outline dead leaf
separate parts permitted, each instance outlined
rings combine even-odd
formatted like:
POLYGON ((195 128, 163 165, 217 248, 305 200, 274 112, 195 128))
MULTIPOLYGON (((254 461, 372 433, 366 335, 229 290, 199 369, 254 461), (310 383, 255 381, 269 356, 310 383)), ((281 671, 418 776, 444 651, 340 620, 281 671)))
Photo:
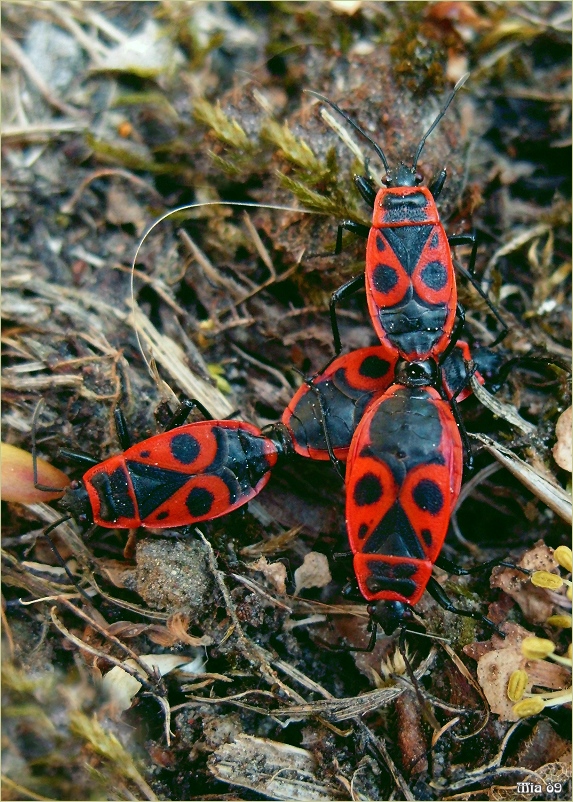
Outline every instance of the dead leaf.
POLYGON ((262 556, 256 562, 249 565, 252 570, 261 572, 279 594, 286 594, 286 581, 287 573, 285 565, 280 562, 269 563, 266 557, 262 556))
POLYGON ((572 407, 570 407, 562 413, 557 422, 555 430, 557 441, 553 449, 553 456, 556 463, 563 469, 571 473, 573 469, 573 458, 572 453, 573 449, 572 438, 572 428, 573 424, 572 417, 572 407))
POLYGON ((324 587, 332 581, 332 577, 329 569, 327 557, 323 554, 316 552, 310 552, 305 555, 303 563, 294 573, 295 585, 294 596, 298 595, 303 588, 324 587))
MULTIPOLYGON (((553 612, 555 604, 551 597, 545 589, 534 586, 528 576, 514 569, 506 568, 500 568, 493 571, 490 583, 492 588, 499 588, 515 600, 520 607, 526 619, 533 624, 543 624, 553 612)), ((538 541, 533 547, 525 553, 517 565, 531 571, 541 571, 556 572, 559 566, 553 556, 553 551, 542 541, 538 541)))

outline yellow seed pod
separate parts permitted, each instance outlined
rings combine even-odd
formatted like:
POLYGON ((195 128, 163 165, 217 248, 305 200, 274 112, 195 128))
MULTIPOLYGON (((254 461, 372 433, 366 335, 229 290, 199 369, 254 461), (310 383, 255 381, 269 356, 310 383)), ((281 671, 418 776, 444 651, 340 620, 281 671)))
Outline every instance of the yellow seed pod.
POLYGON ((557 614, 549 617, 546 622, 548 625, 557 627, 565 629, 572 627, 572 616, 565 614, 557 614))
POLYGON ((563 581, 560 576, 544 571, 535 571, 530 578, 533 585, 551 590, 557 590, 562 587, 563 581))
POLYGON ((41 458, 36 459, 37 475, 37 483, 55 490, 39 490, 34 483, 33 460, 32 454, 9 444, 2 443, 0 447, 1 463, 1 498, 6 501, 30 504, 51 501, 62 497, 65 488, 69 485, 70 481, 65 474, 41 458))
POLYGON ((532 636, 524 639, 521 645, 522 654, 527 658, 532 660, 543 659, 555 651, 555 644, 548 639, 532 636))
POLYGON ((572 586, 568 586, 567 588, 566 595, 569 601, 572 601, 573 599, 573 590, 572 586))
POLYGON ((573 653, 572 644, 570 643, 569 645, 565 656, 569 659, 573 659, 573 653))
POLYGON ((569 572, 572 572, 573 568, 573 555, 572 551, 569 547, 561 545, 557 548, 554 553, 554 557, 560 566, 569 572))
POLYGON ((520 718, 524 718, 538 714, 545 708, 545 702, 542 698, 530 697, 532 698, 523 699, 515 704, 513 707, 513 713, 520 718))
POLYGON ((510 700, 517 703, 522 697, 528 682, 528 676, 526 671, 522 669, 514 671, 511 675, 508 684, 507 695, 510 700))

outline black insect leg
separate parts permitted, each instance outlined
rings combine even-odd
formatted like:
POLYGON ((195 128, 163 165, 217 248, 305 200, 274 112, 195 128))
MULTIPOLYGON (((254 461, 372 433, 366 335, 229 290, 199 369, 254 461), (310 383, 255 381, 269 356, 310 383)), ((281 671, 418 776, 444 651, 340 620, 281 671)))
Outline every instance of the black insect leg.
POLYGON ((342 241, 343 231, 347 230, 355 234, 364 238, 368 238, 370 227, 350 220, 344 220, 338 225, 336 242, 334 255, 339 255, 342 250, 342 241))
POLYGON ((456 400, 452 397, 449 401, 450 407, 456 423, 458 427, 463 445, 465 458, 464 459, 464 464, 468 470, 473 470, 473 456, 470 442, 467 431, 464 424, 459 411, 459 407, 456 400))
POLYGON ((545 366, 550 365, 564 371, 569 374, 571 373, 571 365, 563 360, 554 357, 525 355, 513 358, 507 361, 499 368, 495 382, 489 382, 489 388, 491 392, 496 393, 506 381, 511 371, 520 367, 527 368, 530 364, 533 368, 538 364, 545 366))
POLYGON ((330 460, 334 468, 342 480, 344 481, 344 472, 340 466, 344 464, 335 455, 327 423, 327 412, 324 406, 322 395, 319 388, 314 384, 312 379, 307 381, 307 385, 317 398, 320 412, 320 423, 322 427, 330 460))
POLYGON ((374 649, 376 643, 378 623, 371 617, 368 626, 368 631, 370 631, 370 636, 369 641, 366 647, 356 647, 345 645, 347 646, 334 647, 322 640, 323 639, 317 641, 321 646, 329 651, 339 653, 347 653, 351 652, 360 653, 371 653, 374 649))
POLYGON ((92 467, 101 461, 85 453, 72 451, 64 448, 60 448, 59 453, 63 457, 87 468, 92 467))
POLYGON ((329 307, 331 326, 333 335, 334 347, 336 355, 340 354, 342 348, 336 314, 336 306, 339 301, 349 297, 364 285, 365 278, 363 272, 344 284, 332 294, 329 307))
POLYGON ((114 417, 117 436, 121 449, 124 451, 128 450, 132 444, 132 440, 130 435, 125 417, 121 409, 117 408, 114 411, 114 417))
POLYGON ((456 311, 457 313, 457 321, 451 335, 450 341, 445 349, 440 356, 439 361, 440 365, 444 363, 455 347, 461 336, 465 325, 465 311, 463 307, 460 303, 457 303, 456 311))
POLYGON ((42 535, 48 543, 58 562, 65 572, 72 585, 76 588, 82 597, 87 601, 90 606, 93 606, 93 601, 81 587, 76 579, 71 572, 51 537, 50 538, 50 533, 63 523, 72 519, 73 515, 66 515, 50 525, 43 530, 42 535))
POLYGON ((492 342, 490 347, 497 345, 507 336, 509 329, 503 318, 496 307, 490 300, 484 292, 475 277, 475 265, 477 250, 477 237, 475 231, 469 234, 461 235, 454 235, 448 238, 449 244, 454 247, 458 245, 467 244, 472 244, 472 249, 467 270, 456 260, 453 261, 456 268, 465 279, 470 282, 488 306, 488 307, 501 326, 502 330, 496 339, 492 342))
POLYGON ((443 188, 445 181, 447 177, 447 172, 444 167, 440 173, 435 181, 430 185, 429 190, 435 200, 440 194, 443 188))
POLYGON ((454 419, 459 431, 464 451, 464 464, 469 471, 473 468, 473 457, 469 437, 459 411, 459 406, 454 396, 448 399, 443 383, 438 385, 437 389, 441 396, 450 406, 454 419))
POLYGON ((504 560, 494 559, 480 564, 468 569, 462 568, 440 554, 434 562, 436 566, 451 574, 461 576, 470 575, 485 571, 494 567, 507 567, 521 572, 527 575, 531 575, 531 571, 527 569, 518 566, 511 562, 504 560))
POLYGON ((377 194, 377 190, 372 185, 366 176, 361 176, 355 175, 353 180, 356 187, 362 197, 369 206, 373 208, 377 194))
POLYGON ((397 646, 403 660, 407 674, 412 685, 422 712, 426 720, 435 731, 439 731, 440 726, 433 711, 429 702, 424 697, 418 681, 407 655, 406 648, 406 634, 408 630, 403 626, 401 626, 397 646))
POLYGON ((427 590, 437 603, 449 612, 457 614, 464 617, 468 617, 477 620, 486 625, 503 638, 505 638, 504 633, 499 629, 495 623, 482 614, 476 611, 472 611, 459 608, 454 605, 441 586, 434 577, 430 577, 429 581, 427 585, 427 590))
POLYGON ((472 245, 472 250, 470 256, 468 267, 467 269, 470 275, 475 276, 475 265, 477 253, 477 247, 478 243, 476 231, 472 229, 472 232, 468 234, 453 235, 448 238, 449 245, 453 247, 466 244, 472 245))
MULTIPOLYGON (((45 492, 59 492, 64 490, 65 488, 43 485, 38 482, 37 449, 37 442, 36 438, 37 430, 37 422, 40 410, 43 404, 43 399, 40 399, 37 404, 33 415, 31 431, 32 449, 33 482, 36 489, 45 492)), ((87 455, 80 455, 85 465, 87 462, 90 467, 95 464, 97 464, 97 460, 92 458, 87 455)))
POLYGON ((214 420, 212 415, 201 402, 195 399, 188 399, 186 398, 181 400, 179 406, 169 420, 165 428, 165 431, 169 431, 184 424, 192 410, 195 408, 199 410, 206 420, 214 420))

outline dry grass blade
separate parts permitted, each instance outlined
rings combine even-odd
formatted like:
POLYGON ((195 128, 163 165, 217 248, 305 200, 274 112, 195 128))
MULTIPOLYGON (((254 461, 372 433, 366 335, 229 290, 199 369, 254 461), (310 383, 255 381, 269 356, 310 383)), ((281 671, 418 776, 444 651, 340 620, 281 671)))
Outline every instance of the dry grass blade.
POLYGON ((181 347, 169 337, 160 333, 138 306, 134 305, 130 319, 154 359, 167 370, 172 380, 188 398, 195 399, 201 402, 211 413, 216 419, 224 419, 232 413, 233 408, 221 392, 193 373, 186 365, 181 347))
MULTIPOLYGON (((385 706, 402 694, 405 688, 399 684, 392 687, 369 691, 359 696, 341 699, 332 698, 302 705, 295 705, 277 709, 273 711, 273 715, 311 715, 320 714, 332 721, 337 722, 359 717, 378 708, 385 706)), ((420 679, 430 668, 436 656, 436 649, 432 648, 428 656, 414 671, 416 679, 420 679)))
POLYGON ((247 788, 272 799, 283 800, 316 800, 346 799, 346 791, 318 779, 317 774, 319 768, 315 757, 310 751, 267 739, 239 734, 231 744, 225 744, 217 749, 209 760, 209 770, 220 780, 247 788), (253 773, 253 767, 256 763, 257 771, 253 773))
POLYGON ((526 487, 538 498, 568 523, 572 523, 572 507, 571 498, 563 488, 541 475, 525 462, 513 454, 510 450, 486 436, 481 434, 471 434, 470 436, 482 443, 486 450, 491 454, 526 487))
POLYGON ((476 398, 486 407, 496 415, 509 423, 523 433, 532 436, 536 434, 536 427, 521 417, 517 412, 513 406, 503 403, 492 395, 478 382, 472 369, 470 380, 472 390, 476 398))

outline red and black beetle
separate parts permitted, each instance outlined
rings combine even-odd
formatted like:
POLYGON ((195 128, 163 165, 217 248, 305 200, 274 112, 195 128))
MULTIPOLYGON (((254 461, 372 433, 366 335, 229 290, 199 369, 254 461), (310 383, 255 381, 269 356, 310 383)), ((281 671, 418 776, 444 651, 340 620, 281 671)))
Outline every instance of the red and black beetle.
POLYGON ((411 362, 432 358, 440 362, 454 345, 464 325, 464 310, 457 302, 457 293, 451 245, 469 244, 473 245, 468 272, 456 263, 456 268, 474 285, 504 328, 493 344, 500 341, 507 332, 505 324, 473 276, 476 251, 476 241, 474 233, 448 237, 440 221, 435 201, 442 189, 446 178, 446 169, 442 170, 435 182, 428 188, 419 186, 422 179, 417 173, 417 163, 426 140, 442 118, 457 92, 468 77, 469 72, 459 80, 440 112, 420 141, 411 166, 401 162, 395 171, 391 169, 382 148, 336 104, 316 92, 308 91, 336 110, 368 141, 382 161, 386 172, 384 186, 376 190, 367 174, 354 177, 355 185, 364 199, 374 209, 371 228, 347 219, 339 225, 335 253, 339 253, 342 246, 342 233, 344 228, 368 239, 365 272, 347 282, 333 293, 330 304, 330 314, 336 355, 342 350, 336 315, 336 304, 359 289, 365 279, 368 304, 373 325, 380 340, 401 358, 411 362))

